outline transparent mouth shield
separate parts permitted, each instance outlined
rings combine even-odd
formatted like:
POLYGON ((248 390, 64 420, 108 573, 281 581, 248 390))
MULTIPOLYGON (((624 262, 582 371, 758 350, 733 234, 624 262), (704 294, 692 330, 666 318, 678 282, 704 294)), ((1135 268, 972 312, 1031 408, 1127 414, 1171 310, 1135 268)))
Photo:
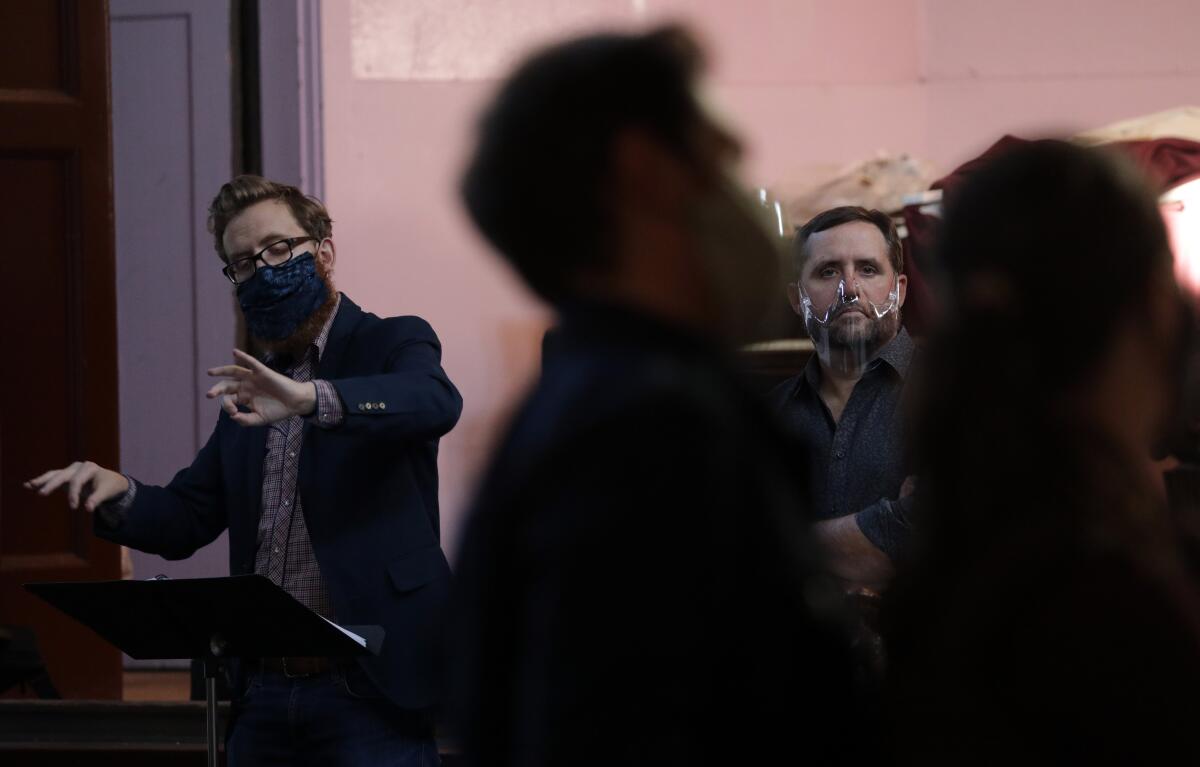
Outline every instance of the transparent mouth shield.
POLYGON ((881 286, 875 285, 871 291, 858 280, 847 283, 844 279, 839 280, 831 296, 829 286, 823 291, 826 295, 814 295, 797 285, 805 326, 819 358, 826 364, 846 371, 861 370, 871 359, 885 339, 881 337, 881 321, 900 310, 900 284, 898 275, 887 292, 877 300, 871 295, 879 296, 881 286), (869 322, 839 322, 842 318, 855 313, 861 313, 869 322))
POLYGON ((877 320, 897 311, 900 305, 900 295, 899 276, 894 281, 886 297, 880 302, 873 301, 862 283, 856 280, 848 291, 845 279, 838 281, 836 292, 831 301, 821 301, 826 306, 822 310, 802 285, 798 285, 805 323, 811 334, 815 325, 817 329, 822 329, 848 311, 860 311, 877 320))

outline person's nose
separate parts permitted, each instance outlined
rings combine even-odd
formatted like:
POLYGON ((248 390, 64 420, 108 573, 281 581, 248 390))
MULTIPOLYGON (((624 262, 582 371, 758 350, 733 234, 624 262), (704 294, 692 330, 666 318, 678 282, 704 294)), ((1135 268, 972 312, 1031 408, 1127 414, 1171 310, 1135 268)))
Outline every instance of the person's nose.
POLYGON ((849 271, 839 284, 839 302, 853 301, 858 297, 859 287, 853 271, 849 271))

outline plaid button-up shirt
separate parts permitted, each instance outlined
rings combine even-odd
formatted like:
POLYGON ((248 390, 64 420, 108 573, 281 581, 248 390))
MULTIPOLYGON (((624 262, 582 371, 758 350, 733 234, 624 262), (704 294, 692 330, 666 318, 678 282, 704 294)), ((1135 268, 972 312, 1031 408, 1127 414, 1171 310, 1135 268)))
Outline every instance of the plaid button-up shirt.
MULTIPOLYGON (((329 382, 318 379, 315 383, 317 403, 314 413, 307 418, 295 416, 269 425, 263 466, 262 509, 258 527, 255 572, 269 577, 304 605, 328 618, 334 617, 326 582, 320 571, 309 536, 298 490, 298 468, 306 419, 325 429, 339 425, 345 417, 339 397, 329 382)), ((340 296, 339 303, 301 361, 284 372, 293 380, 301 382, 311 381, 323 352, 340 303, 340 296)))

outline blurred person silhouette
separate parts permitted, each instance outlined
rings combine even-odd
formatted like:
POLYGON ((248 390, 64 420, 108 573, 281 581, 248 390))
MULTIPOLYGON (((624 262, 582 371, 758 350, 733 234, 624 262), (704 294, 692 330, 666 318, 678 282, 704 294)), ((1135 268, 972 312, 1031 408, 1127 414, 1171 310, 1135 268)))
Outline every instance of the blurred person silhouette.
POLYGON ((916 439, 921 478, 915 544, 885 601, 884 628, 890 662, 886 710, 899 764, 1122 764, 1195 763, 1200 755, 1195 729, 1200 713, 1200 601, 1149 459, 1178 408, 1189 317, 1172 275, 1172 260, 1156 201, 1137 174, 1115 157, 1053 141, 1039 141, 992 160, 948 200, 940 248, 945 314, 924 359, 916 439))
POLYGON ((798 510, 805 497, 780 435, 759 399, 743 388, 726 357, 731 345, 753 333, 779 277, 782 256, 732 179, 739 141, 704 109, 693 90, 702 67, 702 51, 685 30, 671 25, 641 34, 596 34, 542 49, 519 67, 487 108, 461 187, 467 210, 485 237, 562 319, 540 379, 510 425, 483 479, 460 549, 448 658, 454 732, 466 763, 497 765, 637 765, 763 763, 773 754, 810 755, 814 764, 856 763, 871 742, 860 735, 846 632, 833 613, 839 601, 815 579, 798 510))

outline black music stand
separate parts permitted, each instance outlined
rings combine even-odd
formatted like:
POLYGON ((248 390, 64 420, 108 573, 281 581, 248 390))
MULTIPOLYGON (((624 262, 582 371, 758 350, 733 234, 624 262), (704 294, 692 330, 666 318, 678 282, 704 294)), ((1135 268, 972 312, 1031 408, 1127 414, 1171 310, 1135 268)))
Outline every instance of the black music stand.
POLYGON ((217 765, 216 720, 216 677, 223 658, 306 657, 349 657, 378 653, 385 634, 380 626, 351 626, 342 628, 313 612, 261 574, 221 578, 167 579, 25 584, 26 589, 83 624, 134 659, 198 659, 204 662, 206 682, 208 765, 217 765))

